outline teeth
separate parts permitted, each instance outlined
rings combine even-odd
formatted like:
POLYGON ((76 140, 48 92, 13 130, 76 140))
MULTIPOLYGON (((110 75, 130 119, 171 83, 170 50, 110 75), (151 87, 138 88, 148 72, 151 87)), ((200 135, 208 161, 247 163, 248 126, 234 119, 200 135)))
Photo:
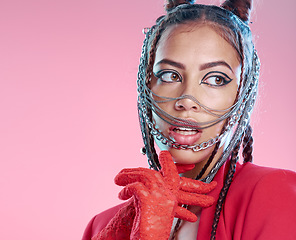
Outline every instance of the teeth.
POLYGON ((176 128, 176 130, 187 131, 197 131, 192 129, 192 128, 181 127, 177 127, 179 128, 176 128))
POLYGON ((184 135, 193 135, 197 133, 199 131, 195 130, 194 130, 186 128, 180 127, 182 128, 176 128, 173 130, 177 133, 184 135))

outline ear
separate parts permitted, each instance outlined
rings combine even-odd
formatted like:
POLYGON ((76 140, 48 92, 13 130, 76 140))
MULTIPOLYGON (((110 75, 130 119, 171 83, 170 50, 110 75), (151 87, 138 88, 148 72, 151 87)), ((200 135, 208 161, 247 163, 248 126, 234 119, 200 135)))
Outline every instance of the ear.
POLYGON ((228 10, 232 12, 239 17, 244 21, 248 23, 249 21, 252 4, 252 0, 227 0, 220 6, 223 8, 228 10))
POLYGON ((195 0, 166 0, 165 9, 167 11, 168 11, 174 8, 179 5, 184 4, 194 4, 195 0))

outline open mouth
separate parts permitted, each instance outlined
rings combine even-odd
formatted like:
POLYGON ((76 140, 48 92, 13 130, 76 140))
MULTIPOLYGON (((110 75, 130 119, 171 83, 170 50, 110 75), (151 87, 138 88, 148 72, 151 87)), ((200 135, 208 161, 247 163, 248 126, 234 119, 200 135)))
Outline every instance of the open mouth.
POLYGON ((179 134, 186 135, 194 135, 198 133, 199 131, 197 129, 193 129, 185 127, 176 127, 171 130, 179 134))
POLYGON ((192 145, 196 143, 200 138, 202 133, 202 130, 199 130, 185 126, 180 127, 172 126, 169 130, 169 135, 171 139, 182 145, 192 145))

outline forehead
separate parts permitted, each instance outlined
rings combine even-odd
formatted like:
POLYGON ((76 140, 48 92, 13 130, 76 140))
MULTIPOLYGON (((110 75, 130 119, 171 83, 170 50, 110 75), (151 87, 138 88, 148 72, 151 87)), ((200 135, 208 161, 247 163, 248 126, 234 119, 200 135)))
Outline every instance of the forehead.
POLYGON ((176 60, 183 61, 196 61, 198 60, 203 61, 224 60, 230 62, 234 64, 240 64, 240 59, 239 55, 235 49, 221 36, 221 32, 213 27, 207 24, 195 23, 189 23, 185 24, 181 24, 168 27, 163 33, 161 37, 157 46, 155 62, 160 58, 172 58, 176 60))

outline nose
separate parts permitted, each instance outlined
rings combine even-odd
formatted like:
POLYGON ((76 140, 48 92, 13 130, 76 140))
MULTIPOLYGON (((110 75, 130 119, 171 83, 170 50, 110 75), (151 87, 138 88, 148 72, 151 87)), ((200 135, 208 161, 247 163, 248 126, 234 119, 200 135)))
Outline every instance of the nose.
POLYGON ((181 99, 180 99, 176 101, 175 105, 175 109, 179 111, 181 110, 190 111, 198 112, 200 110, 200 106, 192 99, 188 97, 186 97, 181 99))

